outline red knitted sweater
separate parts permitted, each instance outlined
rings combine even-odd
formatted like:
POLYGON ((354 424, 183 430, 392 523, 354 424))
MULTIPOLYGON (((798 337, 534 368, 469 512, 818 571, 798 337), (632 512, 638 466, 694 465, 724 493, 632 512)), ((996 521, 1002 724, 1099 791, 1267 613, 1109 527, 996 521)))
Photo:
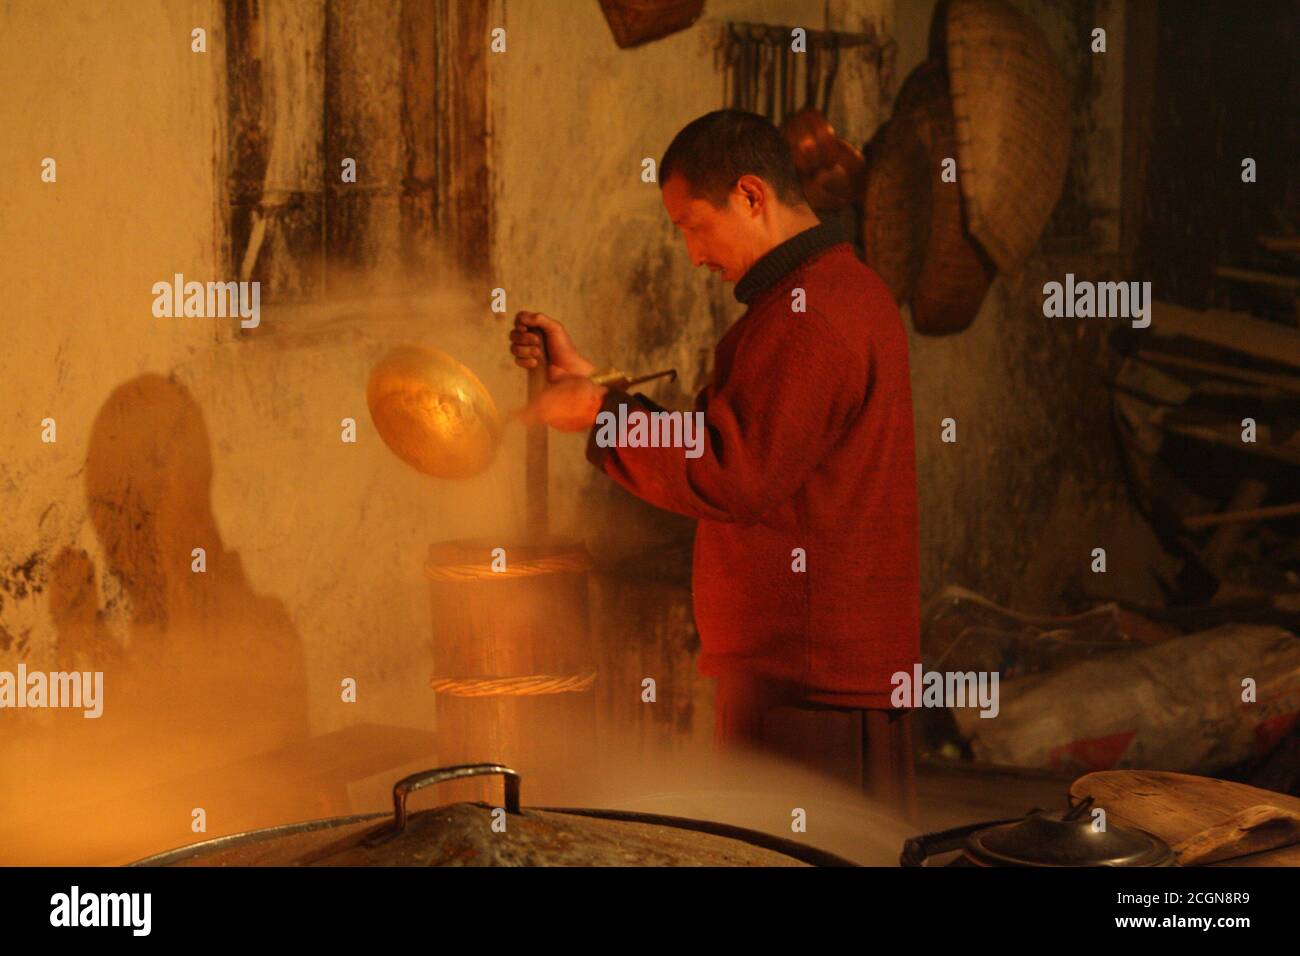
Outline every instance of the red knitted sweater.
MULTIPOLYGON (((586 450, 590 461, 647 503, 698 519, 693 568, 693 602, 702 648, 698 667, 705 676, 738 669, 800 683, 807 701, 858 707, 890 707, 891 675, 919 662, 919 562, 913 420, 906 335, 898 309, 883 281, 823 225, 794 238, 760 260, 735 288, 750 307, 716 346, 713 381, 694 400, 705 424, 703 455, 690 459, 680 447, 599 447, 594 428, 586 450), (795 311, 797 288, 805 294, 806 311, 795 311)), ((610 391, 602 411, 663 410, 643 396, 610 391)))

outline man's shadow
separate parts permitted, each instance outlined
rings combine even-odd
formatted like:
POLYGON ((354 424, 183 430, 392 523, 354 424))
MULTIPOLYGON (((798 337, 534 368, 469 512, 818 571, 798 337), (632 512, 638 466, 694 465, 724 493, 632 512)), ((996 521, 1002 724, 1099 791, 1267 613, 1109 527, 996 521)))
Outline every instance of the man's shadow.
MULTIPOLYGON (((302 641, 282 603, 253 591, 237 554, 224 546, 211 507, 212 460, 203 413, 189 392, 176 382, 151 374, 132 379, 112 391, 92 425, 85 471, 89 518, 104 552, 111 607, 100 609, 95 567, 86 552, 67 548, 53 561, 49 605, 56 630, 59 668, 104 672, 104 714, 100 720, 83 720, 80 713, 58 715, 72 756, 113 790, 135 787, 134 812, 150 812, 137 795, 161 788, 187 809, 171 846, 204 837, 191 835, 187 808, 220 802, 207 782, 231 775, 228 768, 307 739, 307 689, 302 641), (107 621, 124 616, 128 621, 125 639, 112 637, 107 621)), ((279 789, 287 782, 282 759, 249 787, 279 789)), ((282 815, 268 822, 285 822, 288 807, 269 796, 260 809, 282 815)))

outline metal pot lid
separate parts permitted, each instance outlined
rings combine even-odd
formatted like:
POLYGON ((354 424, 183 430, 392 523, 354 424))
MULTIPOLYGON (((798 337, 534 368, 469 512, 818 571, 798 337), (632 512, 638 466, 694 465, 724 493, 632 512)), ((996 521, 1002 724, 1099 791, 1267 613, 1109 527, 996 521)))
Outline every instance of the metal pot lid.
POLYGON ((473 764, 426 771, 401 779, 394 787, 394 814, 373 813, 290 825, 221 837, 147 858, 132 865, 231 866, 765 866, 853 865, 848 861, 824 851, 775 836, 718 823, 624 811, 564 808, 521 808, 519 774, 499 764, 473 764), (429 785, 470 776, 499 773, 505 777, 505 799, 502 808, 482 803, 455 803, 407 814, 407 795, 429 785))
POLYGON ((1091 814, 1084 813, 1093 803, 1089 797, 1058 816, 1037 809, 1021 820, 976 831, 967 839, 966 852, 978 864, 1004 866, 1135 866, 1142 867, 1175 865, 1176 859, 1172 849, 1161 839, 1144 831, 1108 826, 1102 831, 1094 827, 1091 814))

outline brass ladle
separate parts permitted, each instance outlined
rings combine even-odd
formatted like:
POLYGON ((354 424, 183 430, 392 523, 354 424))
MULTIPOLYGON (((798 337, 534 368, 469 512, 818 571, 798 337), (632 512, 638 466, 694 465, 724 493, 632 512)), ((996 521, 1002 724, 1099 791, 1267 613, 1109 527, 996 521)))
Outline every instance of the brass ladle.
MULTIPOLYGON (((490 466, 500 442, 504 423, 496 405, 485 386, 470 369, 444 352, 424 347, 404 346, 393 349, 372 369, 367 386, 367 400, 372 420, 383 441, 398 458, 422 473, 439 478, 462 479, 475 476, 490 466)), ((610 367, 590 377, 598 384, 620 389, 665 376, 677 377, 675 368, 637 377, 610 367)))

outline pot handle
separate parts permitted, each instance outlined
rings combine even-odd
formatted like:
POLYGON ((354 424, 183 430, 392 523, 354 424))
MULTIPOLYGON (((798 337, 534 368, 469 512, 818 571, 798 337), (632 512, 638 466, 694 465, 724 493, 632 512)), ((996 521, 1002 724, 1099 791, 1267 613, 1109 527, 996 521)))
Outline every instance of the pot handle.
POLYGON ((505 808, 507 813, 520 814, 520 775, 512 769, 500 764, 467 764, 427 770, 412 774, 397 781, 393 788, 394 814, 391 829, 394 833, 401 832, 405 827, 407 820, 407 798, 410 793, 431 785, 481 775, 502 774, 504 778, 505 808))
POLYGON ((992 827, 1017 822, 1024 818, 1019 817, 1003 820, 974 823, 931 834, 923 835, 905 840, 900 857, 900 867, 915 867, 922 866, 927 857, 962 848, 968 836, 978 831, 992 827))

